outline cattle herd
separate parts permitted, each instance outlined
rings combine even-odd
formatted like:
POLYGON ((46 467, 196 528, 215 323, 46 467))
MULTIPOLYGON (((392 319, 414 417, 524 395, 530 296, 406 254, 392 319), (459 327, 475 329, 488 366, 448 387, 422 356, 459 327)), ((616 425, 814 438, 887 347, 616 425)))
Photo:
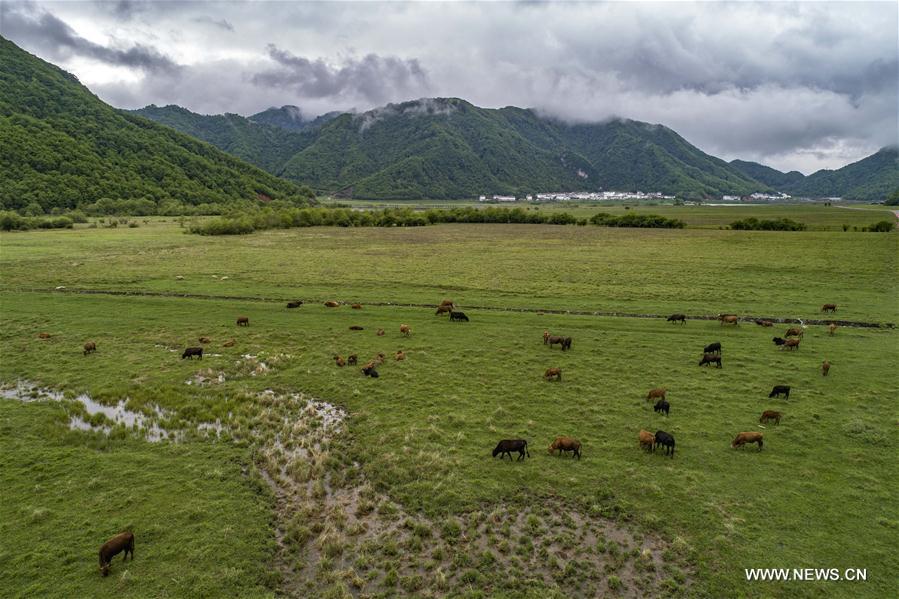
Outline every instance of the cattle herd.
MULTIPOLYGON (((108 574, 112 558, 123 551, 125 559, 134 557, 134 534, 128 531, 114 536, 101 546, 99 554, 100 571, 104 577, 108 574)), ((674 459, 675 441, 673 434, 659 430, 654 433, 641 429, 638 434, 639 447, 650 453, 664 448, 664 455, 674 459)), ((493 457, 512 459, 512 453, 518 453, 518 462, 530 456, 527 439, 505 439, 498 442, 492 453, 493 457)), ((573 458, 581 459, 581 443, 576 438, 559 436, 547 447, 550 454, 570 453, 573 458)), ((774 337, 773 342, 782 349, 797 350, 803 337, 805 326, 788 328, 783 337, 774 337)), ((648 402, 655 400, 653 411, 660 415, 669 416, 671 406, 667 399, 667 387, 651 389, 645 397, 648 402)), ((714 364, 717 368, 723 368, 721 342, 715 342, 704 346, 699 366, 714 364)), ((470 322, 469 316, 458 310, 453 300, 445 300, 437 307, 436 315, 448 314, 450 322, 470 322)), ((760 452, 764 445, 762 432, 739 432, 731 444, 731 448, 741 448, 748 444, 756 444, 760 452)), ((557 344, 563 352, 572 350, 572 338, 543 331, 543 343, 551 349, 557 344)), ((365 377, 380 378, 377 368, 385 362, 386 354, 379 353, 360 367, 365 377)), ((774 410, 765 410, 759 420, 760 425, 779 424, 784 414, 774 410)), ((352 353, 346 357, 333 355, 337 367, 358 366, 358 355, 352 353)), ((791 387, 787 385, 775 385, 767 397, 789 399, 791 387)), ((546 369, 543 378, 547 381, 562 382, 562 370, 558 366, 546 369)), ((203 358, 203 346, 186 347, 180 359, 203 358)), ((740 318, 733 314, 721 314, 717 316, 721 325, 739 326, 740 318)), ((82 348, 84 356, 98 351, 95 341, 87 341, 82 348)), ((672 314, 666 321, 685 325, 687 319, 684 314, 672 314)), ((402 324, 399 328, 400 335, 407 338, 413 334, 410 325, 402 324)), ((249 327, 249 317, 239 316, 236 321, 237 326, 249 327)), ((823 376, 828 376, 831 364, 825 359, 821 366, 823 376)), ((396 361, 406 360, 406 353, 400 349, 393 355, 396 361)), ((756 319, 755 324, 766 327, 773 327, 773 321, 756 319)), ((304 303, 298 300, 286 303, 288 309, 299 308, 304 303)), ((838 307, 834 304, 825 304, 821 311, 833 313, 838 307)), ((331 309, 342 305, 335 301, 328 301, 323 304, 331 309)), ((837 327, 832 322, 827 329, 832 336, 837 327)), ((200 344, 210 343, 209 337, 199 337, 200 344)), ((377 329, 376 336, 385 336, 385 329, 377 329)), ((351 309, 359 310, 364 307, 356 302, 351 309)), ((40 332, 39 337, 43 339, 49 338, 49 334, 40 332)), ((233 339, 223 344, 228 347, 235 345, 233 339)), ((350 330, 363 330, 362 326, 350 326, 350 330)))

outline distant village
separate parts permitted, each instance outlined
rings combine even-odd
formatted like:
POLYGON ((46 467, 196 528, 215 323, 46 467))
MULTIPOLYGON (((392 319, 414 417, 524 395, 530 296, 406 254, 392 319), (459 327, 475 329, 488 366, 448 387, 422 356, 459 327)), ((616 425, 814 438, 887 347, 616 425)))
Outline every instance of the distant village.
MULTIPOLYGON (((519 202, 584 201, 615 201, 648 200, 656 201, 675 200, 677 196, 671 195, 666 195, 660 192, 653 192, 647 193, 639 191, 632 192, 620 191, 601 191, 597 192, 559 192, 531 194, 517 197, 510 195, 479 195, 479 202, 500 202, 504 203, 519 202)), ((758 202, 781 201, 791 199, 791 196, 783 193, 768 194, 764 193, 754 193, 746 196, 728 195, 722 196, 721 200, 725 202, 758 202)))

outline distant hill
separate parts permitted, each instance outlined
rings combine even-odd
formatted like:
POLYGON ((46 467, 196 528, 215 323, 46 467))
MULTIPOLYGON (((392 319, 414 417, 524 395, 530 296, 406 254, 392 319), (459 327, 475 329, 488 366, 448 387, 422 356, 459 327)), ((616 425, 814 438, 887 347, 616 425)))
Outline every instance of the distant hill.
POLYGON ((274 176, 194 138, 141 117, 117 110, 100 101, 72 75, 24 51, 0 36, 0 166, 0 207, 15 210, 36 202, 45 210, 74 207, 106 197, 113 199, 149 199, 155 202, 171 199, 192 204, 256 200, 261 197, 306 203, 314 197, 311 190, 274 176))
POLYGON ((894 146, 883 148, 876 153, 859 161, 835 170, 820 170, 806 177, 797 172, 784 173, 757 163, 735 160, 729 164, 745 174, 793 196, 816 197, 839 197, 852 200, 874 201, 885 200, 899 190, 899 150, 894 146))
POLYGON ((341 114, 340 112, 336 111, 312 118, 307 118, 300 108, 288 104, 279 108, 273 107, 248 117, 249 121, 292 131, 306 131, 318 128, 341 114))

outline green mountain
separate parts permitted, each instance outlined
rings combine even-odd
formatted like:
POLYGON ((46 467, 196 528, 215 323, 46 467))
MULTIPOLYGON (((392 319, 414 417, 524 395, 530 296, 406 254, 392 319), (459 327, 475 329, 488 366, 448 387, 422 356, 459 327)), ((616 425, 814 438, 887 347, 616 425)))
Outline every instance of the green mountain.
POLYGON ((835 170, 820 170, 806 177, 797 172, 784 173, 754 162, 732 161, 731 165, 745 174, 793 196, 810 197, 839 197, 852 200, 875 201, 885 200, 899 190, 899 150, 895 146, 883 148, 876 153, 859 161, 835 170))
POLYGON ((316 129, 340 115, 337 111, 328 113, 308 120, 297 106, 286 105, 279 108, 273 107, 248 117, 249 121, 292 131, 306 131, 316 129))
POLYGON ((37 202, 45 211, 55 208, 71 208, 106 197, 113 199, 148 199, 155 202, 172 199, 191 204, 232 202, 237 200, 282 199, 305 203, 314 198, 311 190, 276 177, 189 136, 141 117, 117 110, 100 101, 72 75, 24 51, 0 36, 0 166, 0 209, 18 209, 37 202))

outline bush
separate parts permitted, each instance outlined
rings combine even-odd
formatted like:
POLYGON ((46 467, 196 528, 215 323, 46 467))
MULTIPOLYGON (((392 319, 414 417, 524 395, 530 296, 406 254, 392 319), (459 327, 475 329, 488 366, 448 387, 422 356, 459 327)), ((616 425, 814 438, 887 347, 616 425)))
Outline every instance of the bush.
POLYGON ((875 232, 890 232, 894 230, 895 226, 895 222, 887 220, 882 220, 870 226, 865 228, 866 231, 875 232))
POLYGON ((44 229, 73 228, 73 220, 67 216, 45 217, 24 217, 12 211, 2 211, 0 214, 0 230, 9 231, 15 230, 44 229))
POLYGON ((589 219, 591 223, 598 226, 617 227, 654 228, 684 228, 685 223, 678 219, 671 219, 659 215, 649 214, 639 214, 631 213, 616 217, 610 214, 601 212, 596 214, 589 219))

